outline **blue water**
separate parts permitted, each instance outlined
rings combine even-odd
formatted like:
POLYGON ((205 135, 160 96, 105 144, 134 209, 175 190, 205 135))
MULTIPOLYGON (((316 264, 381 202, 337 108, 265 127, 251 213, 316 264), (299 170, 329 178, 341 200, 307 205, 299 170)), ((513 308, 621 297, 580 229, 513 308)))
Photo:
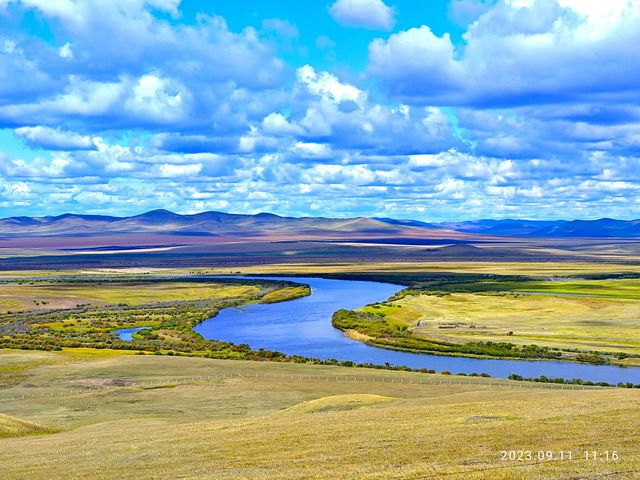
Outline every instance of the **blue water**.
POLYGON ((129 341, 133 340, 132 335, 132 334, 145 329, 149 329, 151 327, 138 327, 140 328, 122 329, 117 330, 113 333, 116 333, 118 335, 121 340, 129 341))
POLYGON ((640 368, 627 368, 562 362, 485 359, 408 353, 373 347, 351 339, 331 325, 331 316, 338 308, 353 309, 368 304, 385 300, 403 287, 391 284, 363 281, 334 280, 318 278, 259 277, 264 280, 286 280, 309 284, 312 289, 312 296, 281 303, 252 305, 242 308, 231 308, 220 311, 218 315, 193 328, 205 338, 250 345, 254 349, 262 348, 292 355, 299 355, 323 359, 350 360, 357 363, 385 364, 450 371, 454 373, 484 373, 503 378, 513 373, 528 377, 543 375, 550 377, 577 378, 593 381, 640 383, 640 368))

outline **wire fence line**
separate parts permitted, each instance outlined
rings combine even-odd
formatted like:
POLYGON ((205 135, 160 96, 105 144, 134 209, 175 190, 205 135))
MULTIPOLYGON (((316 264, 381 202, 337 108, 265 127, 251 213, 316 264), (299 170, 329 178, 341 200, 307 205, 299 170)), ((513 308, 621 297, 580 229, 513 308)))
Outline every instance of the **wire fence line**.
POLYGON ((141 381, 123 381, 93 386, 73 387, 62 390, 52 390, 40 392, 0 392, 0 401, 31 400, 49 398, 56 398, 105 392, 122 391, 132 388, 142 388, 163 387, 235 379, 252 379, 268 381, 307 381, 343 383, 391 384, 402 385, 472 386, 516 389, 580 390, 609 388, 596 386, 546 383, 542 382, 486 380, 486 381, 457 378, 453 376, 447 379, 443 378, 395 378, 391 377, 322 375, 238 373, 225 373, 216 375, 198 376, 173 376, 141 381))

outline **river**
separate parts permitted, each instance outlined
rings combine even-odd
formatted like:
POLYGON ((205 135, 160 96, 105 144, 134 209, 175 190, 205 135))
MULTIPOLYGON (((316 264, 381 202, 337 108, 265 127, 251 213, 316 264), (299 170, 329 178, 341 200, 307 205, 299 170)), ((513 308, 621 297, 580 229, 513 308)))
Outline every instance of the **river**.
POLYGON ((368 304, 385 300, 403 287, 388 283, 326 279, 313 277, 236 277, 241 278, 258 278, 262 280, 285 280, 308 284, 312 289, 312 295, 299 299, 273 304, 257 304, 239 308, 230 308, 220 311, 218 315, 196 326, 195 331, 207 338, 248 345, 255 349, 263 348, 291 355, 299 355, 321 359, 349 360, 357 363, 390 364, 398 366, 432 369, 438 371, 447 370, 453 373, 487 373, 492 376, 504 378, 512 373, 527 377, 537 377, 542 374, 548 377, 579 378, 596 382, 603 381, 611 383, 626 382, 640 383, 640 368, 627 368, 565 362, 485 359, 402 352, 370 346, 349 338, 331 325, 331 316, 338 308, 354 309, 368 304))

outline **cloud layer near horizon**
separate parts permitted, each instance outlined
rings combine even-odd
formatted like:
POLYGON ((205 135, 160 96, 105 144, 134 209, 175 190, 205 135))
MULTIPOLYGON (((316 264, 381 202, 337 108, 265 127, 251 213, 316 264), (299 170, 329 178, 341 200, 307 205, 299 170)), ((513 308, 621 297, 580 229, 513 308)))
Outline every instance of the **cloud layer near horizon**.
MULTIPOLYGON (((65 211, 126 214, 163 206, 184 213, 212 208, 237 212, 271 211, 291 215, 387 215, 437 221, 472 217, 640 217, 640 58, 634 52, 640 42, 640 2, 613 0, 598 3, 577 0, 456 0, 449 9, 457 20, 467 23, 461 43, 446 33, 436 34, 428 24, 383 33, 369 43, 366 68, 320 68, 304 56, 304 47, 293 47, 300 29, 285 19, 262 21, 262 28, 231 29, 225 19, 212 13, 199 13, 193 22, 183 21, 180 0, 0 0, 0 21, 12 27, 0 34, 0 211, 5 215, 61 213, 65 211), (51 35, 37 35, 19 24, 25 16, 35 15, 51 35), (301 52, 293 61, 289 52, 294 48, 301 52)), ((349 28, 392 30, 399 9, 391 1, 338 0, 324 14, 349 28)), ((326 51, 334 42, 328 36, 315 42, 326 51)))

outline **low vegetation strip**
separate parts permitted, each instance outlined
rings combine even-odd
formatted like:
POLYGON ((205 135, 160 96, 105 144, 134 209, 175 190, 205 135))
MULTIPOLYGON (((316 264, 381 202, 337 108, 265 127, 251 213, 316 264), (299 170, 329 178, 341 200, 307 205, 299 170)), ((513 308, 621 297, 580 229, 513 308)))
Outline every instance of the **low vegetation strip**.
POLYGON ((452 355, 457 354, 471 356, 530 359, 561 359, 561 352, 534 345, 520 346, 509 343, 483 342, 478 342, 459 344, 417 336, 410 332, 407 326, 390 324, 382 315, 360 311, 342 310, 337 311, 333 316, 332 323, 336 328, 345 331, 354 330, 366 337, 366 343, 376 346, 414 352, 425 352, 452 355))

